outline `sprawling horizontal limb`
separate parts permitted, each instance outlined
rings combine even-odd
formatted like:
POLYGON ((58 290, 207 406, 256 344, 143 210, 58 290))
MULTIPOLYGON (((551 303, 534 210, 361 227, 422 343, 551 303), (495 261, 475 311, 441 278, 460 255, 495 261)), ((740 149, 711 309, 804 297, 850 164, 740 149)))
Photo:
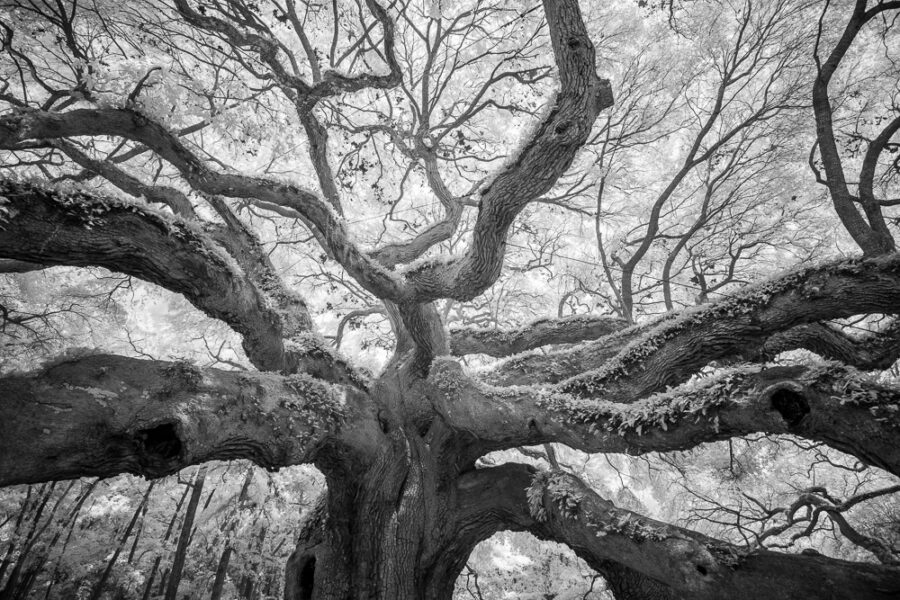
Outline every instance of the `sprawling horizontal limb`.
POLYGON ((253 199, 266 203, 295 210, 316 228, 327 245, 326 250, 371 293, 384 298, 397 298, 402 294, 398 279, 360 250, 351 240, 344 220, 317 194, 302 187, 261 178, 212 170, 172 132, 138 112, 122 108, 84 108, 61 113, 35 110, 17 111, 0 118, 0 149, 14 150, 25 140, 111 135, 141 143, 176 168, 187 183, 196 190, 208 194, 253 199))
POLYGON ((517 329, 492 329, 454 328, 450 330, 451 354, 458 355, 481 353, 496 357, 508 356, 550 344, 569 344, 602 337, 625 328, 627 324, 623 319, 605 316, 575 315, 558 319, 539 320, 517 329))
MULTIPOLYGON (((850 259, 803 268, 746 288, 716 302, 667 317, 656 325, 631 328, 569 350, 558 351, 544 358, 519 357, 498 366, 496 375, 488 374, 487 379, 497 383, 511 382, 528 383, 572 377, 563 384, 565 391, 584 396, 639 397, 683 382, 713 361, 741 356, 757 359, 767 341, 777 334, 783 335, 779 351, 803 346, 827 354, 829 346, 835 357, 870 369, 866 355, 841 352, 811 329, 793 334, 781 334, 799 325, 869 313, 896 314, 900 308, 900 253, 870 259, 850 259), (793 348, 785 343, 793 339, 793 348)), ((886 342, 887 350, 896 346, 886 342)))
POLYGON ((836 364, 813 367, 749 367, 736 369, 645 398, 607 396, 601 400, 575 397, 553 388, 521 387, 501 388, 486 386, 467 377, 456 363, 445 359, 432 368, 431 380, 438 390, 432 397, 437 410, 451 426, 481 441, 471 446, 475 452, 556 441, 587 452, 639 453, 688 449, 704 443, 757 432, 795 435, 823 442, 868 463, 900 476, 900 450, 896 442, 900 424, 900 389, 881 385, 852 369, 836 364))
POLYGON ((92 355, 60 360, 34 372, 0 377, 0 486, 87 476, 106 477, 128 472, 155 478, 207 460, 247 459, 270 469, 313 461, 319 449, 331 441, 345 439, 358 449, 374 442, 380 431, 364 395, 350 387, 329 385, 305 375, 281 376, 271 374, 199 369, 191 364, 141 360, 109 355, 92 355))
POLYGON ((337 381, 354 379, 352 372, 318 344, 310 332, 312 321, 302 300, 289 295, 262 265, 258 269, 238 255, 242 265, 196 225, 129 202, 78 192, 68 192, 0 179, 0 193, 5 211, 0 214, 0 256, 45 265, 99 266, 135 276, 181 294, 207 315, 222 320, 243 336, 243 344, 249 358, 259 369, 291 372, 300 369, 337 381), (286 344, 286 339, 296 339, 304 343, 286 344))
POLYGON ((630 344, 641 338, 659 324, 659 319, 650 322, 626 327, 595 339, 584 337, 583 343, 547 351, 543 350, 527 351, 500 361, 480 374, 481 380, 494 385, 512 385, 555 384, 591 370, 600 368, 630 344))
MULTIPOLYGON (((885 370, 900 358, 900 322, 895 321, 881 331, 852 336, 837 326, 822 322, 803 324, 773 334, 760 343, 748 343, 730 357, 717 357, 716 360, 769 361, 784 352, 800 349, 808 350, 826 359, 835 360, 862 370, 885 370)), ((501 362, 479 375, 486 382, 496 385, 557 383, 588 371, 600 369, 626 347, 636 342, 660 325, 661 321, 632 326, 604 335, 601 326, 595 331, 586 326, 582 332, 573 331, 567 341, 587 341, 577 346, 559 349, 548 352, 530 352, 501 362)), ((451 330, 451 346, 454 354, 466 354, 465 350, 456 352, 456 347, 478 349, 478 345, 468 345, 469 330, 451 330)), ((493 341, 492 332, 487 331, 482 335, 493 341)), ((674 314, 665 317, 662 322, 678 318, 674 314)), ((500 344, 507 333, 501 332, 497 339, 500 344)))
POLYGON ((894 598, 900 591, 900 569, 879 565, 855 563, 820 556, 786 554, 759 550, 752 552, 689 530, 651 519, 617 507, 594 492, 576 477, 561 472, 537 473, 526 465, 507 464, 498 467, 473 471, 461 478, 457 485, 460 520, 482 534, 498 529, 528 530, 539 537, 566 544, 601 573, 613 563, 661 584, 671 592, 663 598, 720 599, 724 598, 823 599, 894 598))

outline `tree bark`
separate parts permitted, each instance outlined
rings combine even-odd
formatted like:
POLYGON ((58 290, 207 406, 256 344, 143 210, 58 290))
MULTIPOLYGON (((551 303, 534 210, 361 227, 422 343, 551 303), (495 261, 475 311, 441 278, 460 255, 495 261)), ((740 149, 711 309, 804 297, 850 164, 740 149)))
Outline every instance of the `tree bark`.
POLYGON ((193 526, 203 489, 206 475, 207 468, 204 464, 198 468, 193 482, 189 501, 172 564, 166 588, 165 600, 176 600, 178 588, 181 582, 181 577, 185 562, 190 539, 192 535, 193 526))
POLYGON ((130 535, 146 505, 155 484, 155 482, 151 482, 148 486, 142 500, 133 514, 132 518, 129 523, 124 532, 121 539, 107 565, 94 587, 90 600, 98 600, 103 592, 104 587, 130 535))
POLYGON ((344 427, 361 441, 378 437, 378 423, 365 398, 351 387, 329 385, 306 376, 280 377, 272 374, 231 372, 198 368, 188 363, 153 362, 100 354, 60 359, 31 374, 15 374, 0 378, 0 480, 0 485, 86 476, 109 476, 124 472, 156 477, 213 459, 246 458, 269 468, 309 462, 314 451, 344 427), (24 447, 19 440, 28 438, 32 442, 24 447))
MULTIPOLYGON (((179 515, 183 504, 187 498, 191 490, 190 486, 186 485, 184 491, 177 504, 164 535, 161 544, 162 542, 163 548, 168 541, 174 529, 174 527, 179 515)), ((146 579, 142 596, 142 600, 147 600, 151 597, 152 587, 157 572, 162 559, 162 552, 155 557, 149 576, 146 579)))
POLYGON ((628 589, 638 585, 660 598, 689 598, 693 600, 752 599, 763 597, 774 600, 815 599, 846 600, 895 598, 900 589, 900 569, 871 564, 852 563, 823 556, 788 554, 738 547, 689 530, 653 520, 620 508, 596 494, 576 477, 560 472, 537 472, 527 465, 506 464, 499 467, 474 471, 461 478, 458 484, 461 493, 457 499, 465 521, 482 528, 481 535, 490 535, 495 528, 527 530, 538 537, 567 544, 591 566, 601 572, 611 563, 630 570, 611 574, 611 578, 628 576, 628 589))
POLYGON ((223 591, 229 565, 233 550, 232 534, 239 518, 239 513, 243 508, 247 498, 254 473, 253 468, 248 468, 237 501, 237 505, 234 510, 234 514, 225 523, 222 528, 222 532, 224 536, 225 547, 220 557, 215 574, 210 600, 219 600, 223 591))

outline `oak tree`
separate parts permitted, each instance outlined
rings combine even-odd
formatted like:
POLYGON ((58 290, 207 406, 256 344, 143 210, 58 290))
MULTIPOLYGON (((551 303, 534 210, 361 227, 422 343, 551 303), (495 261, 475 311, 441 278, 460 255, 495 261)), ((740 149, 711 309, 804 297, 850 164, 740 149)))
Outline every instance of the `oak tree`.
MULTIPOLYGON (((300 531, 285 573, 285 598, 449 598, 474 546, 499 531, 525 531, 569 546, 604 578, 618 598, 891 598, 900 592, 900 572, 889 549, 864 538, 882 565, 768 550, 761 544, 740 545, 638 514, 603 497, 547 453, 550 469, 482 460, 490 452, 556 443, 589 453, 651 454, 760 434, 786 434, 828 445, 872 467, 900 476, 900 388, 861 372, 888 368, 900 355, 899 329, 892 323, 855 337, 834 320, 898 314, 900 264, 886 213, 896 202, 898 104, 884 78, 895 74, 897 1, 857 0, 834 6, 784 0, 705 3, 702 20, 674 1, 650 10, 631 2, 600 9, 575 0, 438 2, 360 0, 328 4, 290 0, 153 0, 76 2, 20 0, 3 8, 0 77, 0 271, 14 274, 59 266, 99 267, 170 290, 238 334, 249 369, 218 352, 220 368, 102 353, 69 353, 34 370, 0 376, 0 485, 133 473, 153 478, 218 459, 248 459, 268 469, 312 463, 324 474, 327 489, 300 531), (509 277, 556 269, 552 259, 566 233, 547 214, 586 217, 596 239, 598 276, 578 281, 609 301, 605 312, 565 315, 513 326, 478 302, 499 297, 509 277), (809 162, 861 255, 811 262, 822 250, 764 220, 772 211, 803 217, 763 189, 807 184, 789 167, 800 144, 815 139, 809 162), (390 355, 374 375, 337 351, 346 330, 374 314, 390 325, 390 355), (879 40, 883 51, 857 59, 879 72, 837 104, 841 62, 859 50, 860 35, 879 40), (666 31, 669 55, 622 51, 621 22, 640 17, 666 31), (780 245, 800 246, 801 265, 748 285, 754 262, 784 260, 747 250, 780 245), (692 256, 699 306, 681 309, 671 287, 688 264, 692 256), (645 264, 659 275, 665 314, 652 317, 637 301, 655 290, 640 283, 645 264), (614 258, 602 240, 626 212, 633 218, 614 258), (706 285, 711 262, 726 262, 727 281, 706 285), (766 362, 800 348, 826 359, 766 362), (646 151, 655 183, 634 183, 646 151), (853 109, 870 121, 841 130, 853 109), (685 40, 706 31, 700 46, 685 40)), ((850 505, 811 491, 778 515, 816 506, 839 522, 850 505)), ((4 329, 50 319, 1 306, 4 329)), ((220 557, 222 574, 230 561, 230 545, 220 557)))

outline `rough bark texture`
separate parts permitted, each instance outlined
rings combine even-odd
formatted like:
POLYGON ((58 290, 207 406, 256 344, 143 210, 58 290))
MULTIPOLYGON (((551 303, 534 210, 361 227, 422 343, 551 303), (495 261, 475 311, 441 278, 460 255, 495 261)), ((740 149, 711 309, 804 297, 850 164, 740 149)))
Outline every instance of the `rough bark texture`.
POLYGON ((576 316, 535 321, 519 329, 513 330, 460 328, 450 330, 450 348, 453 355, 461 355, 481 353, 496 357, 501 357, 516 354, 551 344, 569 344, 603 337, 625 328, 627 324, 624 320, 612 317, 576 316))
POLYGON ((0 485, 89 476, 106 477, 125 472, 157 477, 175 472, 187 466, 217 459, 246 458, 270 468, 310 462, 318 447, 341 432, 374 443, 379 432, 376 419, 353 388, 329 385, 304 375, 281 377, 273 374, 228 372, 212 369, 200 369, 188 363, 154 362, 107 355, 91 355, 78 358, 64 358, 33 373, 9 375, 0 379, 0 485))
POLYGON ((0 223, 12 225, 0 228, 0 253, 18 261, 39 260, 42 265, 99 266, 138 277, 182 294, 198 308, 209 315, 222 320, 243 336, 243 346, 249 357, 259 369, 290 372, 302 368, 314 375, 361 384, 360 377, 340 359, 334 356, 312 332, 312 323, 304 301, 284 288, 261 252, 252 253, 256 239, 241 240, 234 235, 207 234, 197 225, 130 202, 75 192, 71 193, 0 179, 0 192, 7 212, 0 214, 0 223))
MULTIPOLYGON (((377 44, 388 73, 351 76, 321 70, 312 51, 312 81, 284 57, 287 48, 256 21, 238 27, 220 11, 198 12, 187 1, 177 0, 173 17, 239 52, 285 95, 303 125, 321 193, 276 180, 215 170, 178 134, 129 106, 18 103, 0 117, 0 150, 15 151, 48 145, 122 190, 173 210, 176 217, 135 202, 0 179, 0 272, 23 272, 55 265, 100 266, 143 279, 184 295, 195 307, 241 333, 247 356, 259 372, 241 373, 98 354, 65 357, 32 372, 0 376, 0 485, 132 472, 154 478, 213 459, 245 458, 269 468, 312 462, 326 476, 327 491, 305 525, 286 568, 286 600, 451 598, 454 583, 473 547, 499 530, 522 530, 567 544, 605 577, 619 599, 810 598, 888 598, 900 595, 900 568, 738 547, 617 508, 572 476, 511 464, 487 470, 475 466, 487 451, 558 442, 589 452, 639 453, 689 449, 704 443, 757 432, 788 434, 822 442, 900 476, 900 392, 847 367, 885 368, 900 355, 897 324, 863 338, 853 338, 825 322, 856 315, 900 313, 900 257, 882 236, 874 199, 862 197, 869 224, 854 210, 847 227, 870 257, 809 266, 746 288, 719 302, 626 328, 626 320, 600 316, 540 321, 517 330, 445 330, 435 299, 470 300, 495 283, 501 272, 509 229, 522 210, 548 192, 573 163, 601 110, 613 103, 609 82, 597 76, 594 50, 576 0, 546 0, 543 5, 558 77, 558 92, 522 147, 466 201, 478 211, 465 251, 439 260, 421 257, 457 230, 464 205, 443 183, 434 148, 418 148, 430 187, 446 211, 443 220, 406 241, 366 252, 353 241, 329 161, 327 129, 314 109, 323 98, 367 88, 390 88, 403 78, 394 53, 393 21, 375 0, 364 3, 384 38, 377 44), (327 255, 384 305, 396 335, 396 349, 383 373, 369 382, 322 343, 303 298, 280 281, 260 242, 231 209, 235 197, 307 224, 327 255), (146 183, 120 170, 118 158, 96 161, 66 139, 111 136, 141 145, 119 156, 150 152, 172 167, 194 194, 146 183), (799 347, 838 361, 811 366, 770 366, 758 362, 799 347), (451 355, 478 354, 508 358, 480 372, 467 372, 451 355), (756 360, 691 382, 704 368, 756 360), (200 225, 199 197, 218 217, 200 225)), ((868 11, 860 0, 846 34, 821 70, 814 97, 820 136, 829 136, 827 81, 861 25, 898 2, 885 2, 868 11)), ((900 124, 896 119, 869 146, 860 183, 863 196, 871 190, 871 171, 900 124)), ((841 174, 828 167, 828 184, 842 218, 848 203, 841 174)), ((699 137, 688 162, 706 160, 739 129, 704 149, 699 137)), ((215 588, 220 593, 231 547, 222 555, 215 588)), ((638 255, 646 252, 655 235, 653 223, 638 255)), ((657 218, 673 186, 653 208, 657 218)), ((170 596, 177 587, 178 571, 170 574, 170 596)), ((833 148, 821 145, 827 165, 833 148)), ((157 564, 144 591, 150 595, 157 564)))
POLYGON ((877 565, 862 565, 820 556, 794 555, 738 547, 619 508, 596 494, 575 477, 561 472, 536 472, 525 465, 508 464, 497 468, 474 472, 460 480, 467 520, 478 522, 488 530, 490 520, 516 520, 519 529, 530 531, 539 537, 566 543, 590 564, 602 569, 603 562, 613 561, 664 585, 676 597, 716 600, 723 598, 752 599, 761 597, 786 600, 800 598, 885 599, 895 597, 900 589, 900 570, 877 565))

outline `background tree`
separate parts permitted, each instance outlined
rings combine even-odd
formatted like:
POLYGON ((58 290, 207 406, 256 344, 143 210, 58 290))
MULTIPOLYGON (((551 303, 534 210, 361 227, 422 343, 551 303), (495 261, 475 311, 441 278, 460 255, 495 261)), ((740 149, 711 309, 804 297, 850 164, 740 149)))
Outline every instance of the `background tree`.
MULTIPOLYGON (((123 315, 124 338, 101 351, 72 351, 29 371, 6 371, 0 380, 0 484, 32 484, 12 526, 18 537, 3 562, 4 594, 27 593, 47 557, 31 557, 41 524, 65 506, 54 481, 130 473, 156 478, 196 464, 190 491, 177 491, 148 579, 115 593, 182 594, 190 548, 203 548, 194 525, 214 502, 206 462, 244 458, 268 469, 313 463, 328 488, 305 517, 283 576, 285 598, 449 598, 475 546, 498 531, 525 531, 572 548, 618 598, 893 597, 900 588, 890 537, 845 518, 852 507, 896 491, 898 388, 857 370, 887 369, 899 355, 896 324, 900 265, 881 193, 891 190, 896 106, 886 99, 897 36, 891 36, 897 1, 834 7, 802 2, 709 2, 652 10, 626 3, 597 9, 566 0, 531 3, 318 3, 172 0, 84 4, 27 0, 3 11, 0 143, 5 159, 0 191, 0 268, 22 274, 6 281, 2 324, 36 351, 57 349, 68 332, 51 329, 72 316, 158 294, 182 317, 186 301, 207 319, 183 318, 181 353, 160 360, 150 319, 123 315), (759 435, 789 435, 842 452, 889 478, 856 487, 806 486, 787 504, 754 497, 736 508, 730 496, 705 507, 702 486, 686 483, 684 507, 737 532, 691 529, 647 516, 642 500, 624 485, 605 491, 563 453, 652 455, 647 461, 686 471, 677 461, 655 455, 759 435), (873 35, 883 43, 857 59, 882 65, 855 93, 879 106, 878 133, 864 140, 858 193, 849 193, 829 96, 858 35, 873 35), (830 199, 864 256, 812 263, 825 248, 821 237, 797 231, 824 218, 795 165, 808 159, 803 132, 814 132, 830 199), (775 551, 785 536, 814 537, 824 519, 880 563, 775 551), (36 305, 23 292, 55 267, 86 289, 82 303, 36 305), (744 283, 789 262, 793 270, 743 287, 744 283), (361 352, 359 365, 332 349, 338 345, 361 352), (695 298, 672 293, 678 284, 697 286, 695 298), (360 335, 346 335, 363 317, 373 321, 360 335), (88 286, 82 268, 96 277, 116 279, 88 286), (566 288, 546 290, 560 272, 566 288), (695 302, 700 308, 651 315, 695 302), (848 324, 866 329, 863 337, 848 335, 848 324), (649 41, 639 51, 626 34, 649 41), (523 326, 523 317, 555 315, 523 326)), ((272 594, 274 568, 264 560, 283 550, 265 522, 244 539, 252 567, 231 581, 243 599, 272 594)), ((118 547, 90 588, 102 595, 131 538, 135 548, 151 492, 146 486, 123 514, 118 547)), ((219 575, 190 579, 194 595, 225 585, 219 575)), ((231 558, 207 551, 211 574, 231 558)))

